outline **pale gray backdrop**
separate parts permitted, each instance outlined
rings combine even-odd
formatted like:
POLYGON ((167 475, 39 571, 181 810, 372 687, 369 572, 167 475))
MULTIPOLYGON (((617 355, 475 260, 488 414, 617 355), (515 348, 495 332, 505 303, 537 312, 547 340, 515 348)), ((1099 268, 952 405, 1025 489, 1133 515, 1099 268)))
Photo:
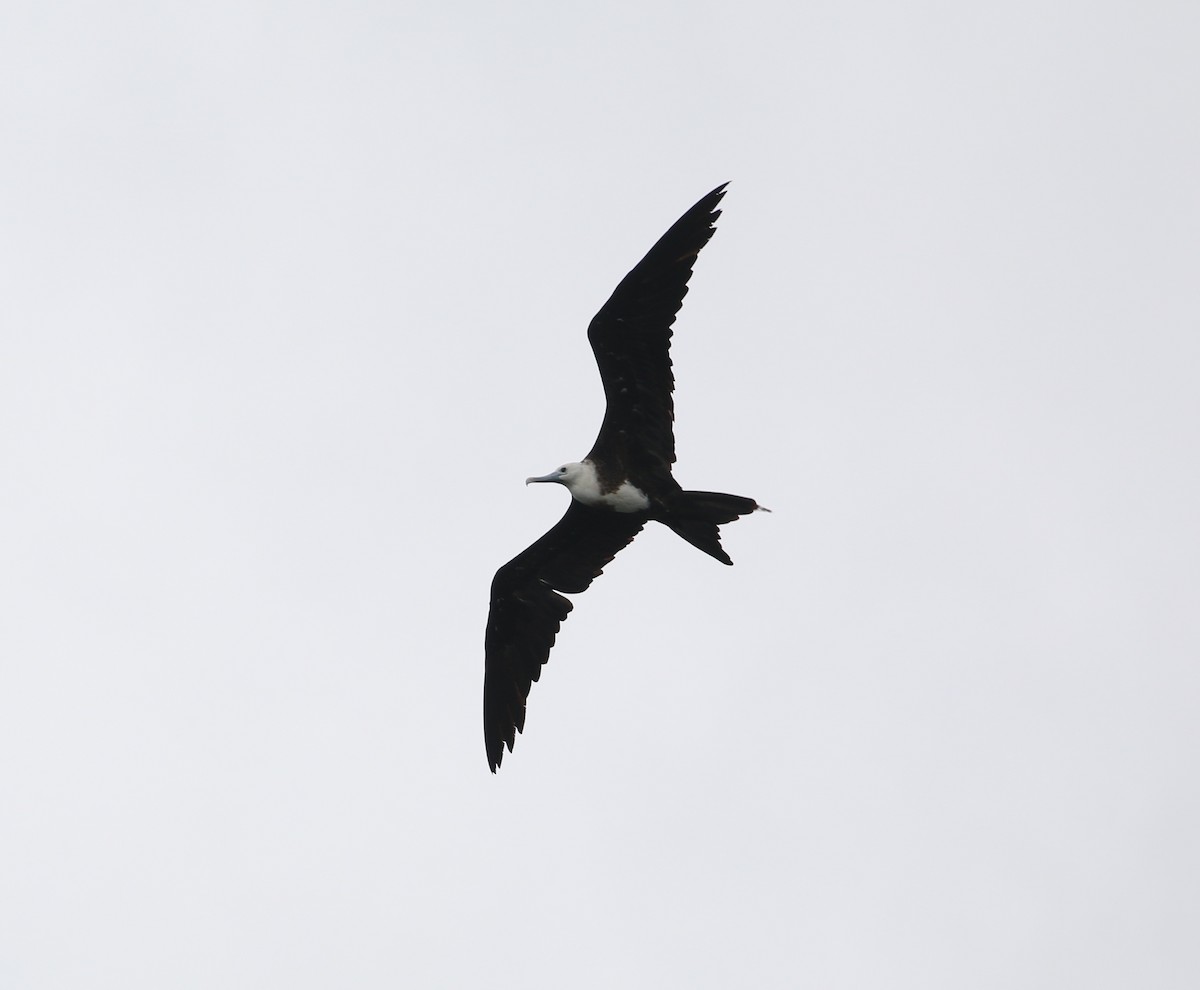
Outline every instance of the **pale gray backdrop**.
POLYGON ((0 984, 7 988, 729 988, 1188 988, 1200 985, 1198 371, 1200 367, 1200 7, 1184 2, 303 3, 7 3, 0 42, 0 984), (561 515, 567 493, 521 482, 589 449, 603 408, 584 328, 619 278, 686 207, 727 178, 726 214, 698 266, 676 335, 679 477, 687 486, 743 492, 774 508, 728 529, 729 570, 661 530, 644 534, 582 599, 531 699, 529 728, 497 778, 487 772, 481 734, 482 635, 491 573, 561 515))

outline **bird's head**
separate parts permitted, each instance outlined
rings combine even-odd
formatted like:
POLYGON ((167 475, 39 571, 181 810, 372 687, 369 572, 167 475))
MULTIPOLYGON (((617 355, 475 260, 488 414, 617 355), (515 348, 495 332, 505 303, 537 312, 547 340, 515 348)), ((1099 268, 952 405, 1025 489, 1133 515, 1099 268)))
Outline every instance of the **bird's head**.
POLYGON ((584 465, 578 462, 570 462, 543 476, 530 477, 526 479, 526 484, 537 483, 559 483, 571 488, 572 484, 583 476, 584 470, 584 465))

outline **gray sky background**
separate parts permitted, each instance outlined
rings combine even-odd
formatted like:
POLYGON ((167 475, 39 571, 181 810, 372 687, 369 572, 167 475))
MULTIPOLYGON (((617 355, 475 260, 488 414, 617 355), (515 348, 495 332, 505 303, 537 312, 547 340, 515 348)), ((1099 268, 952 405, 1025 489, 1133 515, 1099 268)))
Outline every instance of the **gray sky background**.
POLYGON ((0 40, 0 593, 0 983, 6 988, 520 987, 1189 988, 1200 985, 1200 667, 1200 336, 1200 8, 1192 3, 442 3, 251 3, 8 3, 0 40), (590 448, 603 403, 584 328, 621 276, 688 205, 728 178, 725 211, 676 327, 678 475, 686 486, 744 493, 775 509, 726 530, 735 568, 722 568, 664 530, 644 533, 580 600, 530 701, 529 725, 497 778, 487 772, 480 725, 483 631, 491 573, 560 517, 566 492, 521 484, 590 448))

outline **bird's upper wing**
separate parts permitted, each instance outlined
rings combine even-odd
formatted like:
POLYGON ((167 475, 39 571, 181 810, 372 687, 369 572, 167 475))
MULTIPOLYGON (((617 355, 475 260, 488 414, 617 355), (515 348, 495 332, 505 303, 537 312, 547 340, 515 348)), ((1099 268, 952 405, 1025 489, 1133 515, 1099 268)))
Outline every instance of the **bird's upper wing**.
POLYGON ((625 277, 590 323, 588 334, 604 385, 607 407, 602 426, 589 458, 598 464, 611 463, 627 464, 638 476, 670 474, 675 458, 673 427, 673 377, 669 352, 672 325, 681 306, 697 255, 714 233, 714 224, 721 212, 716 208, 725 192, 724 184, 700 200, 680 218, 625 277))
POLYGON ((561 624, 574 606, 558 592, 575 593, 584 591, 612 558, 634 538, 644 523, 644 517, 587 507, 573 500, 563 518, 541 538, 497 571, 491 587, 491 603, 485 638, 484 727, 488 760, 493 773, 501 763, 505 743, 511 752, 517 731, 523 731, 526 699, 532 682, 538 680, 561 624))

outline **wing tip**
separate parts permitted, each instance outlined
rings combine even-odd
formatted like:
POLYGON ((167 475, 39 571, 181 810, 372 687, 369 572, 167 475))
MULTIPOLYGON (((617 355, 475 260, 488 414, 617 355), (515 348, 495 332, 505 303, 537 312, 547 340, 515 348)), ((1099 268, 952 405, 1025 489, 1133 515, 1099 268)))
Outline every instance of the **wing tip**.
MULTIPOLYGON (((724 196, 728 190, 731 180, 727 180, 716 187, 709 194, 703 198, 702 202, 712 200, 712 205, 714 209, 724 196)), ((719 210, 714 210, 715 214, 714 219, 721 214, 719 210)))
POLYGON ((513 751, 513 738, 498 737, 500 738, 485 737, 485 742, 489 767, 492 774, 496 774, 502 763, 506 745, 509 753, 513 751))

